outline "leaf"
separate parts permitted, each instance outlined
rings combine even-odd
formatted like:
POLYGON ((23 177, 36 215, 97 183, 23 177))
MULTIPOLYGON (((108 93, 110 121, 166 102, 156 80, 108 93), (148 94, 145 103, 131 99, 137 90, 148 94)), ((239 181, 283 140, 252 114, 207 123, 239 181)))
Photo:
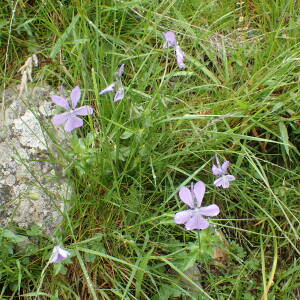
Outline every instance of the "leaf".
POLYGON ((57 263, 53 265, 54 269, 54 276, 57 276, 59 274, 66 275, 67 273, 67 268, 61 263, 57 263))
POLYGON ((40 236, 42 235, 42 231, 40 227, 36 225, 34 225, 28 230, 26 230, 26 234, 29 236, 33 237, 40 236))
POLYGON ((120 1, 120 3, 116 2, 115 2, 113 6, 104 8, 102 11, 105 12, 107 11, 122 10, 126 8, 135 7, 139 5, 142 5, 148 3, 148 0, 130 0, 128 1, 120 1))
POLYGON ((288 156, 289 156, 289 138, 287 129, 284 123, 283 122, 279 122, 279 128, 281 136, 281 138, 284 144, 283 145, 288 156))
POLYGON ((78 138, 78 137, 74 135, 72 138, 71 142, 72 148, 73 146, 73 151, 77 154, 82 154, 86 153, 86 146, 84 142, 83 138, 78 138))
POLYGON ((8 24, 10 23, 6 20, 0 20, 0 29, 4 28, 7 24, 8 24))
POLYGON ((74 28, 79 18, 79 15, 76 15, 73 19, 72 21, 63 34, 61 35, 52 49, 51 53, 50 54, 50 58, 54 59, 57 54, 61 49, 67 38, 71 32, 74 28))
POLYGON ((239 106, 241 109, 245 110, 249 109, 250 106, 245 102, 240 100, 236 100, 236 102, 239 106))
POLYGON ((124 131, 120 137, 120 138, 125 140, 126 139, 130 138, 133 134, 133 132, 125 131, 124 131))
POLYGON ((20 296, 27 297, 32 297, 43 296, 48 297, 53 300, 59 300, 59 298, 57 296, 49 294, 42 292, 30 292, 32 293, 27 293, 20 296))
POLYGON ((159 291, 160 292, 152 297, 151 296, 151 300, 167 300, 171 298, 172 297, 180 297, 182 294, 182 292, 175 287, 170 285, 164 284, 160 287, 159 291))
POLYGON ((16 234, 13 232, 7 229, 4 229, 2 233, 2 236, 6 238, 14 243, 20 243, 25 241, 29 239, 28 238, 24 236, 16 234))
POLYGON ((195 264, 199 253, 198 247, 195 247, 197 248, 192 250, 194 251, 188 251, 190 252, 184 251, 182 252, 177 254, 174 258, 173 264, 179 269, 182 271, 185 271, 191 267, 195 264))
POLYGON ((135 295, 136 299, 140 299, 140 295, 142 290, 142 284, 145 272, 146 269, 150 260, 150 257, 153 251, 153 247, 150 251, 143 255, 143 257, 140 263, 139 264, 140 269, 138 270, 137 271, 135 276, 136 282, 136 288, 135 295))
POLYGON ((94 263, 97 257, 97 256, 94 255, 89 253, 84 253, 84 260, 85 262, 94 263))
POLYGON ((85 140, 86 144, 88 147, 92 145, 93 145, 93 144, 95 141, 97 137, 97 133, 93 132, 89 132, 86 137, 85 140))
POLYGON ((207 68, 200 62, 197 60, 191 57, 189 57, 189 61, 192 63, 197 67, 208 77, 216 84, 219 85, 221 85, 221 83, 217 77, 207 68))
POLYGON ((182 76, 187 77, 196 75, 196 73, 191 71, 178 71, 180 72, 175 72, 164 75, 156 79, 158 80, 165 79, 165 80, 170 78, 182 76))

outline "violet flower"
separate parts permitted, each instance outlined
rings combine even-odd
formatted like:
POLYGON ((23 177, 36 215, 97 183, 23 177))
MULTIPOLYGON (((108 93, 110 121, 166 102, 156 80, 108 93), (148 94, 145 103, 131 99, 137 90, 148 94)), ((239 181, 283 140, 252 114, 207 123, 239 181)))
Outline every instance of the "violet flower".
POLYGON ((70 104, 65 96, 52 96, 51 98, 54 103, 66 109, 67 111, 63 113, 56 115, 52 118, 52 123, 55 125, 60 125, 64 124, 64 129, 69 132, 73 130, 82 126, 83 124, 83 120, 76 116, 84 116, 88 115, 93 114, 93 108, 90 106, 83 106, 76 108, 81 96, 81 91, 79 86, 76 86, 71 92, 70 96, 71 100, 71 106, 70 104))
POLYGON ((99 95, 102 95, 111 92, 115 91, 115 96, 113 101, 116 102, 122 100, 124 97, 124 88, 121 79, 122 73, 123 75, 125 65, 123 64, 122 64, 118 72, 116 72, 114 77, 114 82, 108 86, 99 93, 99 95))
POLYGON ((164 35, 166 41, 163 46, 163 48, 175 48, 175 51, 177 59, 177 63, 180 69, 183 69, 187 66, 184 64, 184 60, 186 56, 184 52, 181 49, 176 39, 175 33, 171 31, 169 32, 165 32, 164 35))
POLYGON ((177 224, 185 224, 185 228, 188 230, 201 229, 205 229, 209 227, 209 222, 203 216, 216 216, 219 214, 220 210, 218 206, 214 204, 204 207, 200 207, 205 193, 205 185, 201 180, 194 185, 192 184, 190 189, 186 187, 182 187, 179 192, 179 196, 182 201, 191 208, 191 209, 176 213, 174 219, 177 224))
POLYGON ((230 164, 230 162, 226 160, 224 161, 222 165, 220 163, 217 155, 215 155, 215 157, 217 165, 213 165, 212 170, 212 171, 214 175, 219 177, 214 181, 214 185, 218 187, 221 186, 224 188, 229 188, 230 184, 228 183, 235 180, 235 177, 232 175, 226 173, 228 173, 227 170, 230 164))
POLYGON ((51 258, 50 257, 49 263, 56 263, 61 262, 68 258, 71 254, 71 253, 66 250, 65 250, 59 246, 55 246, 52 253, 51 258))

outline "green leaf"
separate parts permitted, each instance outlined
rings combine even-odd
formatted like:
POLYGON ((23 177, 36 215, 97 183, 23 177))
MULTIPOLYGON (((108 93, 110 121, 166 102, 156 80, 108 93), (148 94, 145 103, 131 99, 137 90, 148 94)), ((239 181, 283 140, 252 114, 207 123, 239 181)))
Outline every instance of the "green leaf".
POLYGON ((136 288, 135 295, 136 299, 140 299, 140 295, 142 290, 142 284, 145 272, 146 268, 147 269, 149 261, 150 261, 150 257, 153 251, 153 248, 149 250, 148 253, 144 254, 139 264, 140 269, 137 270, 135 278, 136 278, 136 288))
POLYGON ((207 68, 200 62, 192 57, 188 57, 188 60, 197 67, 198 67, 200 71, 201 71, 215 83, 215 84, 220 85, 221 85, 221 83, 217 77, 207 68))
POLYGON ((182 294, 182 292, 175 287, 170 285, 164 284, 160 287, 159 291, 160 292, 152 297, 151 296, 151 300, 167 300, 171 298, 172 297, 180 297, 182 294))
POLYGON ((97 257, 95 255, 88 253, 84 253, 84 260, 85 262, 94 263, 97 257))
POLYGON ((194 265, 199 254, 199 251, 197 247, 196 250, 197 251, 189 251, 191 252, 184 251, 180 253, 178 253, 174 259, 173 264, 179 269, 183 271, 185 271, 194 265))
POLYGON ((73 19, 72 21, 65 31, 60 37, 57 41, 52 50, 50 54, 50 58, 54 59, 57 54, 61 49, 67 38, 74 28, 79 18, 79 15, 76 15, 73 19))
POLYGON ((28 230, 26 230, 26 234, 29 236, 35 237, 33 236, 38 236, 42 235, 42 232, 40 227, 36 225, 34 225, 28 230))
POLYGON ((7 229, 4 229, 2 233, 2 236, 6 238, 14 243, 20 243, 25 241, 29 239, 28 238, 24 236, 20 235, 17 234, 7 229))
POLYGON ((61 263, 56 263, 53 265, 54 269, 54 276, 57 276, 59 274, 66 275, 67 273, 67 268, 61 263))
POLYGON ((288 156, 289 156, 289 138, 287 129, 284 123, 283 122, 279 122, 279 128, 281 136, 282 142, 283 140, 284 145, 283 145, 288 156))
POLYGON ((121 134, 120 138, 125 140, 126 139, 130 138, 133 134, 133 132, 125 131, 124 131, 122 135, 121 134))

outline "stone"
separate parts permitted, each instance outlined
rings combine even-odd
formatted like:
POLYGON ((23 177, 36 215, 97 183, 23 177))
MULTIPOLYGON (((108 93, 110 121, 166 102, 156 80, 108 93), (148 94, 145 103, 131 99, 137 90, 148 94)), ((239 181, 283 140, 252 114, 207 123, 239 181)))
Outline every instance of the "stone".
POLYGON ((16 90, 9 88, 4 91, 4 105, 0 101, 0 106, 4 107, 4 111, 0 111, 0 185, 0 226, 16 225, 25 228, 29 228, 34 225, 41 226, 45 233, 52 235, 54 230, 58 228, 63 218, 63 213, 66 209, 66 200, 70 199, 72 191, 67 179, 61 172, 59 165, 53 161, 57 155, 53 141, 53 137, 59 144, 68 145, 70 138, 70 134, 65 132, 60 128, 54 128, 51 122, 51 116, 54 108, 50 98, 51 90, 49 86, 28 87, 27 96, 23 98, 19 96, 16 90), (47 132, 51 132, 51 137, 47 132))

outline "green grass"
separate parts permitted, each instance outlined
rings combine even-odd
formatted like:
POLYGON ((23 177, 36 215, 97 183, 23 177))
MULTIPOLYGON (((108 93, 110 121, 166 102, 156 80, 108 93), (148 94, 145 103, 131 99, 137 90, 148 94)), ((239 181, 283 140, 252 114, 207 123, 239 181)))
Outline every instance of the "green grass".
POLYGON ((58 160, 67 171, 75 192, 61 231, 56 235, 75 256, 65 264, 45 267, 53 246, 50 240, 35 228, 30 231, 18 230, 21 235, 39 237, 38 245, 22 254, 13 249, 15 240, 11 239, 1 250, 1 257, 6 257, 5 266, 0 272, 1 289, 0 294, 3 299, 34 299, 39 286, 40 299, 292 299, 298 299, 300 291, 299 202, 299 132, 300 25, 299 3, 291 0, 269 1, 246 1, 242 5, 235 1, 174 0, 100 1, 90 0, 32 1, 19 0, 12 20, 12 1, 5 1, 0 10, 1 87, 14 85, 20 81, 18 70, 29 56, 37 53, 41 65, 34 70, 34 84, 41 85, 46 83, 56 88, 62 84, 68 90, 79 84, 83 92, 82 102, 93 106, 96 114, 87 118, 83 129, 74 132, 71 147, 58 146, 62 157, 58 160), (217 203, 222 213, 212 220, 216 227, 201 232, 200 249, 197 233, 188 231, 173 222, 173 215, 185 207, 178 197, 179 187, 200 180, 208 184, 204 204, 217 203), (231 161, 231 172, 237 179, 227 191, 214 187, 211 169, 214 153, 231 161), (114 73, 123 62, 126 66, 123 80, 126 90, 125 100, 113 104, 111 94, 99 96, 99 91, 112 81, 114 73), (172 50, 163 49, 163 31, 175 30, 181 47, 187 55, 185 71, 179 70, 172 50), (201 278, 188 277, 184 272, 197 263, 201 278), (216 246, 221 247, 225 256, 221 262, 214 259, 213 252, 216 246))

